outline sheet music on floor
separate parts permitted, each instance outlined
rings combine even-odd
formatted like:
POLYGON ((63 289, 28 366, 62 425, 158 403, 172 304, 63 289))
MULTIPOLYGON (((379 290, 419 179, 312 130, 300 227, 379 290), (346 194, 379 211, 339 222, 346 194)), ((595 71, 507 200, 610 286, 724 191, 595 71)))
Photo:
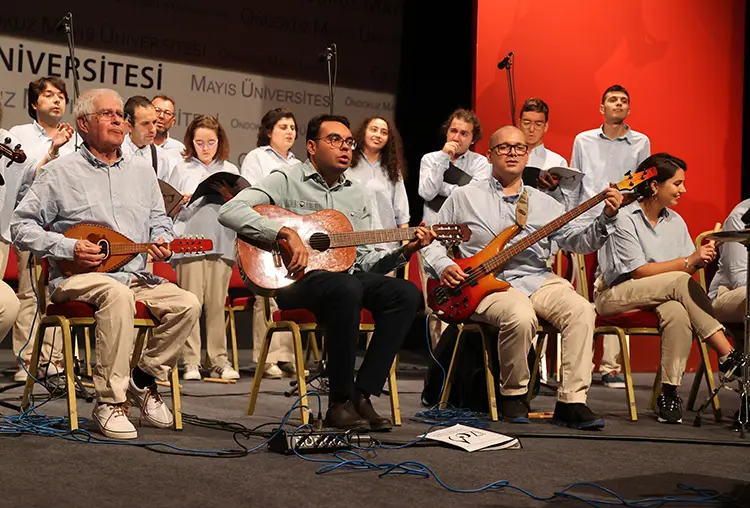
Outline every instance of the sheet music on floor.
POLYGON ((479 450, 486 451, 492 451, 508 449, 518 449, 522 448, 520 441, 516 438, 487 430, 459 424, 450 427, 436 430, 427 434, 426 439, 434 440, 458 447, 470 452, 479 450))

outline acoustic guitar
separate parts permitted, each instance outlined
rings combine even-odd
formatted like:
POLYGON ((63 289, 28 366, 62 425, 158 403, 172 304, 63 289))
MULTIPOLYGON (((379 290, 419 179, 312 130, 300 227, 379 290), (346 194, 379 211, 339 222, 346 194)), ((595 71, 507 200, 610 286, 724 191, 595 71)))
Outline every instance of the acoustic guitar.
MULTIPOLYGON (((98 245, 105 257, 99 266, 92 267, 83 267, 71 260, 57 260, 56 262, 64 274, 68 276, 83 273, 95 272, 106 273, 117 270, 128 263, 139 254, 147 252, 154 243, 136 243, 125 236, 108 227, 102 225, 89 223, 82 223, 70 228, 63 233, 66 238, 84 239, 98 245)), ((180 238, 163 244, 174 253, 198 253, 209 251, 213 248, 212 240, 199 238, 180 238)))
MULTIPOLYGON (((439 280, 429 279, 427 285, 429 305, 441 320, 454 324, 465 322, 472 316, 481 301, 488 295, 495 292, 505 291, 510 288, 510 284, 495 277, 495 273, 501 271, 506 263, 515 256, 545 238, 588 210, 605 200, 607 194, 605 190, 524 238, 506 248, 506 244, 522 230, 516 225, 510 226, 493 239, 483 250, 471 257, 455 259, 455 263, 469 276, 454 288, 440 284, 439 280)), ((658 175, 655 167, 626 177, 614 187, 621 191, 636 191, 625 196, 622 207, 636 200, 639 193, 637 187, 658 175)))
MULTIPOLYGON (((353 265, 356 255, 356 246, 360 245, 407 241, 415 238, 416 227, 381 230, 355 231, 344 213, 330 209, 323 210, 307 215, 300 215, 273 205, 258 205, 253 210, 269 219, 296 231, 308 249, 309 254, 306 272, 314 270, 325 270, 333 272, 344 272, 353 265)), ((240 273, 246 285, 255 293, 264 296, 272 296, 276 290, 289 286, 305 274, 289 275, 286 265, 291 258, 291 253, 285 241, 263 244, 253 242, 246 238, 238 236, 236 243, 236 259, 240 273)), ((455 243, 469 240, 472 231, 465 225, 451 225, 437 224, 429 227, 435 232, 438 240, 455 243)))

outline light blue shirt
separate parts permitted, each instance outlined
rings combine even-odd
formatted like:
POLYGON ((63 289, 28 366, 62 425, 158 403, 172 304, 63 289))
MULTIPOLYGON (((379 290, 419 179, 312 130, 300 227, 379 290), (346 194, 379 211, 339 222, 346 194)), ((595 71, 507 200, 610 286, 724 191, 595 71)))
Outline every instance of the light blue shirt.
MULTIPOLYGON (((11 239, 10 224, 14 209, 21 196, 19 194, 30 186, 38 161, 27 154, 27 158, 25 162, 21 163, 12 163, 8 167, 8 159, 4 158, 0 158, 0 174, 2 174, 5 184, 0 187, 0 237, 6 243, 11 243, 11 239)), ((10 147, 13 148, 21 142, 10 132, 0 128, 0 142, 4 142, 7 137, 11 138, 10 147)))
MULTIPOLYGON (((422 157, 420 165, 418 194, 425 200, 423 211, 423 220, 428 226, 437 222, 437 212, 433 211, 427 204, 438 196, 448 197, 458 186, 454 184, 444 183, 444 173, 449 168, 450 156, 442 150, 426 154, 422 157)), ((472 177, 472 182, 484 180, 490 177, 491 167, 487 157, 469 150, 454 161, 453 165, 472 177)))
MULTIPOLYGON (((361 154, 357 165, 350 168, 346 173, 349 178, 367 188, 371 202, 371 208, 373 216, 373 228, 378 229, 395 229, 401 224, 408 224, 410 219, 408 198, 403 179, 399 178, 398 182, 392 182, 381 164, 380 159, 371 164, 365 155, 361 154)), ((395 248, 399 245, 395 243, 383 244, 379 247, 395 248)))
MULTIPOLYGON (((121 157, 110 166, 97 158, 83 144, 79 151, 59 158, 45 165, 39 172, 28 192, 15 210, 11 223, 11 230, 14 242, 24 250, 29 250, 40 257, 51 257, 50 290, 54 291, 65 278, 53 259, 74 260, 74 247, 77 240, 63 236, 63 232, 75 225, 87 222, 101 224, 119 232, 135 242, 156 242, 160 237, 167 241, 173 240, 172 222, 165 212, 163 199, 152 167, 140 159, 125 160, 121 157)), ((105 274, 129 286, 134 275, 149 283, 156 282, 160 279, 145 271, 147 253, 142 253, 115 272, 105 274)))
MULTIPOLYGON (((197 200, 187 207, 183 207, 175 218, 174 231, 176 236, 191 235, 197 235, 213 241, 213 249, 203 254, 175 254, 172 259, 173 263, 185 258, 192 259, 210 254, 219 254, 221 258, 233 264, 234 260, 234 247, 236 234, 218 223, 219 210, 224 201, 223 198, 214 199, 204 196, 197 200)), ((212 174, 219 172, 226 172, 240 174, 237 168, 232 162, 213 160, 209 166, 205 166, 198 158, 193 158, 189 161, 184 161, 176 166, 172 172, 169 182, 175 189, 184 194, 193 194, 200 183, 212 174)))
POLYGON ((266 177, 275 169, 291 165, 301 163, 290 150, 285 158, 283 157, 270 146, 266 145, 255 149, 247 154, 241 166, 240 174, 253 186, 266 177))
MULTIPOLYGON (((719 287, 724 286, 730 290, 746 286, 747 280, 747 248, 742 244, 735 242, 719 243, 719 258, 718 269, 710 285, 708 296, 712 299, 716 297, 719 287)), ((744 230, 746 227, 741 217, 750 209, 750 199, 741 202, 734 208, 727 218, 722 227, 722 231, 744 230)))
MULTIPOLYGON (((470 257, 480 252, 499 234, 516 223, 516 209, 518 200, 524 189, 528 192, 528 217, 526 227, 507 244, 512 245, 565 213, 562 205, 541 191, 521 185, 518 194, 506 196, 499 180, 492 178, 456 189, 444 204, 438 215, 438 223, 466 223, 473 233, 469 241, 459 244, 460 257, 470 257)), ((495 274, 497 279, 505 281, 528 296, 541 287, 552 272, 546 263, 552 252, 554 241, 563 249, 573 252, 586 253, 595 251, 606 242, 609 231, 613 228, 615 220, 602 215, 585 227, 576 222, 569 223, 514 257, 495 274)), ((426 268, 434 278, 438 278, 453 262, 447 255, 445 247, 440 242, 434 242, 422 250, 426 268)))
MULTIPOLYGON (((580 170, 584 176, 578 188, 571 190, 561 188, 566 209, 570 209, 591 198, 609 186, 610 182, 619 182, 623 179, 626 172, 635 170, 640 163, 650 155, 650 141, 647 136, 628 128, 626 134, 613 140, 608 138, 601 127, 577 134, 574 142, 571 162, 571 166, 580 170)), ((604 205, 599 204, 581 217, 590 220, 596 214, 600 213, 604 205)))
POLYGON ((635 202, 621 209, 617 216, 616 227, 609 240, 599 252, 599 267, 605 284, 610 287, 629 279, 631 272, 648 263, 669 261, 690 256, 695 249, 686 224, 678 213, 668 208, 663 209, 655 227, 646 217, 639 203, 635 202))
MULTIPOLYGON (((253 240, 270 244, 276 241, 281 224, 258 214, 252 207, 263 204, 273 204, 303 216, 324 209, 335 209, 345 214, 350 221, 355 231, 373 230, 369 199, 365 187, 350 181, 344 173, 333 186, 329 187, 309 160, 274 171, 255 186, 243 190, 234 198, 222 206, 219 212, 219 223, 253 240)), ((356 262, 350 271, 365 271, 385 274, 407 262, 403 252, 403 247, 389 250, 380 250, 371 245, 357 246, 356 262)))
MULTIPOLYGON (((18 125, 11 128, 10 133, 14 135, 22 145, 22 148, 28 157, 40 161, 44 159, 52 144, 52 140, 48 135, 46 130, 35 120, 33 123, 18 125)), ((77 132, 75 132, 69 141, 60 147, 58 151, 60 156, 75 152, 75 146, 83 143, 77 132)))
MULTIPOLYGON (((124 140, 121 146, 123 157, 128 158, 134 157, 143 159, 147 164, 153 168, 151 145, 145 145, 139 149, 133 142, 130 135, 126 135, 124 140)), ((156 175, 158 179, 168 181, 170 175, 174 166, 164 150, 157 146, 156 148, 157 164, 157 170, 156 175)))

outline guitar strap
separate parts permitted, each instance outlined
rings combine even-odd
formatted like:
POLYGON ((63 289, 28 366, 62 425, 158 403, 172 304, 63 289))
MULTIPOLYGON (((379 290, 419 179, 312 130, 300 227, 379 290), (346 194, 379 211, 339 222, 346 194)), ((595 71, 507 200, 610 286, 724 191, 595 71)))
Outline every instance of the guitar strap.
POLYGON ((152 166, 156 174, 157 173, 158 175, 158 165, 157 150, 155 145, 151 143, 150 147, 152 162, 152 166))
POLYGON ((524 229, 527 223, 528 213, 528 194, 525 188, 517 203, 516 210, 516 222, 518 226, 522 229, 524 229))

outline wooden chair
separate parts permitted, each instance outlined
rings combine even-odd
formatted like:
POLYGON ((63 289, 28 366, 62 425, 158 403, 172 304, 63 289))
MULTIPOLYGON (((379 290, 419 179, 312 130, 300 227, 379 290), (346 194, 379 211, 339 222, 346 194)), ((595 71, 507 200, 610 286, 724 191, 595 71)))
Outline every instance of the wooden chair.
MULTIPOLYGON (((623 374, 625 381, 629 417, 631 421, 638 421, 629 351, 629 336, 660 336, 659 320, 655 310, 634 310, 628 312, 606 317, 597 314, 594 342, 601 335, 613 334, 617 336, 620 344, 622 360, 623 374)), ((578 264, 585 269, 579 275, 588 289, 588 295, 593 295, 593 279, 596 272, 596 253, 585 256, 579 254, 578 264)), ((710 391, 714 386, 707 347, 702 341, 697 340, 702 363, 708 373, 706 380, 710 391)), ((658 369, 652 388, 648 410, 652 410, 656 407, 656 403, 661 387, 661 373, 658 369)), ((718 399, 714 399, 714 410, 716 421, 721 421, 721 412, 718 399)), ((696 381, 691 389, 691 396, 699 389, 700 377, 696 376, 696 381)))
MULTIPOLYGON (((35 281, 39 302, 39 323, 34 340, 31 362, 29 367, 30 375, 27 379, 22 404, 26 410, 30 405, 30 398, 38 371, 38 365, 45 329, 58 326, 62 332, 63 354, 67 392, 67 401, 70 431, 78 429, 78 417, 75 391, 73 347, 72 336, 75 330, 85 329, 90 330, 94 328, 96 323, 94 316, 96 309, 93 305, 81 302, 69 302, 61 304, 48 304, 45 295, 48 274, 47 263, 35 260, 35 281)), ((131 369, 137 365, 147 336, 158 324, 157 320, 150 314, 146 306, 140 302, 136 302, 134 326, 137 330, 135 346, 131 360, 131 369)), ((170 372, 170 385, 173 404, 174 426, 175 430, 182 430, 181 400, 177 367, 170 372)))
MULTIPOLYGON (((234 297, 227 295, 225 306, 225 328, 229 327, 231 343, 234 370, 239 372, 239 365, 236 326, 236 312, 252 311, 255 296, 248 294, 238 297, 234 297)), ((229 286, 229 291, 240 289, 246 290, 245 286, 239 273, 236 264, 233 268, 229 286)))

